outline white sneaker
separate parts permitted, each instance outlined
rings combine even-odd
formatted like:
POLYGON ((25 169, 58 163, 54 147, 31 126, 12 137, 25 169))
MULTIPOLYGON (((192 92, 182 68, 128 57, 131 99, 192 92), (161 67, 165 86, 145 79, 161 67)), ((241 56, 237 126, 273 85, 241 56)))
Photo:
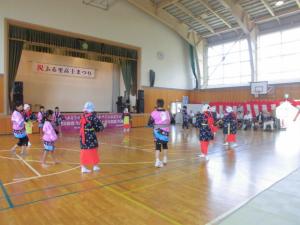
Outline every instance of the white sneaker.
POLYGON ((201 154, 197 156, 200 158, 206 157, 205 156, 202 152, 201 154))
POLYGON ((163 163, 161 161, 157 160, 155 164, 155 167, 160 168, 164 167, 163 166, 163 163))
POLYGON ((86 168, 87 167, 82 166, 81 168, 81 172, 84 173, 90 173, 92 171, 86 168))
POLYGON ((93 167, 93 171, 100 171, 100 167, 96 165, 94 166, 93 167))
POLYGON ((29 141, 28 143, 28 147, 30 147, 32 145, 29 141))
POLYGON ((232 144, 232 147, 237 147, 238 145, 239 144, 236 143, 232 144))
POLYGON ((227 142, 226 142, 222 145, 227 146, 230 144, 227 142))
POLYGON ((163 159, 163 164, 166 165, 167 163, 167 159, 166 155, 163 159))
POLYGON ((43 168, 48 168, 50 166, 47 164, 43 163, 41 164, 43 168))

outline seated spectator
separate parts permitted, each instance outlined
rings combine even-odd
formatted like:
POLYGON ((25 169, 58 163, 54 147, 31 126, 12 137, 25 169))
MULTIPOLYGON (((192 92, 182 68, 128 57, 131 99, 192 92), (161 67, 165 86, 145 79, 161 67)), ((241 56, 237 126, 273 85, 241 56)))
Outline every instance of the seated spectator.
POLYGON ((237 128, 240 129, 242 128, 243 124, 243 119, 244 115, 243 110, 242 112, 241 110, 237 112, 237 120, 238 124, 237 122, 237 128))
POLYGON ((264 120, 263 112, 261 110, 258 115, 256 117, 256 122, 258 123, 259 127, 261 127, 262 129, 264 120))
POLYGON ((195 124, 196 120, 195 113, 191 110, 190 109, 189 116, 189 122, 193 127, 195 124))
POLYGON ((224 115, 222 111, 219 112, 221 113, 217 114, 218 123, 217 123, 219 128, 223 128, 223 121, 224 115))
POLYGON ((244 114, 243 123, 243 130, 246 130, 251 128, 252 126, 252 116, 250 111, 247 111, 245 115, 244 114))
POLYGON ((265 111, 263 116, 264 120, 263 125, 263 130, 267 130, 267 127, 270 126, 270 128, 273 132, 274 128, 274 120, 270 113, 266 111, 266 113, 265 111))

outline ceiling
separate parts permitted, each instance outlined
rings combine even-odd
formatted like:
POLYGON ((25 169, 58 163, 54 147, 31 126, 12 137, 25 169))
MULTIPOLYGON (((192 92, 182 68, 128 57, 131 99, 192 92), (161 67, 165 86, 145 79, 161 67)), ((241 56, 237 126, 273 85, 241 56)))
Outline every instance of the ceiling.
MULTIPOLYGON (((239 11, 246 16, 255 24, 270 20, 278 20, 278 18, 289 15, 293 13, 300 13, 300 0, 285 0, 281 6, 276 6, 277 0, 243 0, 235 1, 213 0, 180 0, 176 1, 156 0, 151 0, 156 6, 161 8, 181 22, 185 23, 190 28, 197 32, 202 37, 207 37, 221 33, 239 29, 241 29, 237 16, 233 10, 233 6, 239 11)), ((240 12, 236 12, 237 15, 240 12)))
MULTIPOLYGON (((277 5, 278 0, 126 0, 130 3, 164 23, 177 32, 188 41, 191 42, 190 32, 195 33, 198 39, 209 38, 219 38, 224 35, 233 34, 237 35, 250 33, 253 28, 267 22, 273 22, 271 26, 280 26, 283 18, 295 16, 300 17, 300 0, 283 0, 283 5, 277 5)), ((83 0, 84 3, 105 9, 109 9, 110 0, 83 0)), ((284 20, 286 25, 287 19, 284 20)))

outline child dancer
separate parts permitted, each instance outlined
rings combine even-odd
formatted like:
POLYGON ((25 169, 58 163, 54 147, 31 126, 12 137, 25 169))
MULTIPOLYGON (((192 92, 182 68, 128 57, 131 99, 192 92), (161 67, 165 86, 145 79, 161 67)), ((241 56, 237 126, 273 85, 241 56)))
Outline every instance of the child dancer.
POLYGON ((209 108, 210 110, 211 119, 210 121, 211 125, 211 129, 214 135, 215 136, 218 130, 218 120, 217 115, 216 108, 217 107, 213 106, 209 108))
POLYGON ((30 139, 31 133, 32 135, 33 121, 36 121, 36 117, 34 113, 32 113, 31 108, 29 104, 24 104, 24 113, 25 127, 28 138, 29 139, 28 144, 29 148, 31 146, 30 139))
POLYGON ((62 121, 64 120, 64 116, 61 113, 59 109, 59 107, 55 107, 54 117, 54 121, 55 127, 57 130, 59 134, 59 136, 62 136, 62 132, 61 127, 62 121))
POLYGON ((206 104, 202 106, 201 112, 198 116, 196 122, 196 127, 199 128, 199 138, 201 151, 201 155, 198 156, 200 157, 204 157, 207 161, 208 159, 208 155, 207 157, 209 141, 213 140, 214 136, 211 125, 212 116, 210 112, 209 111, 209 106, 210 105, 206 104))
POLYGON ((14 136, 18 139, 19 139, 19 141, 11 150, 14 155, 16 151, 16 147, 18 146, 22 148, 21 153, 21 154, 25 154, 27 149, 28 143, 28 137, 26 133, 25 126, 25 122, 24 117, 22 113, 23 109, 23 105, 20 103, 16 103, 15 105, 15 109, 13 113, 11 118, 13 129, 14 136))
POLYGON ((44 106, 40 106, 40 110, 37 117, 39 130, 39 132, 40 134, 42 130, 44 123, 43 125, 44 119, 44 114, 45 114, 44 110, 44 106))
POLYGON ((130 130, 130 126, 131 116, 129 112, 128 113, 128 108, 125 108, 123 114, 122 113, 123 125, 123 129, 124 133, 127 132, 131 131, 130 130))
POLYGON ((225 115, 223 119, 224 125, 223 129, 224 139, 224 145, 229 145, 229 143, 234 143, 232 147, 236 147, 238 145, 234 142, 236 142, 237 124, 237 118, 234 112, 233 111, 232 107, 228 106, 227 105, 226 110, 227 114, 225 115))
POLYGON ((95 107, 93 103, 92 102, 88 102, 84 104, 83 114, 80 121, 80 146, 81 150, 80 154, 81 172, 83 173, 87 173, 92 172, 85 166, 89 165, 93 165, 93 171, 98 171, 101 169, 96 165, 99 163, 98 148, 98 143, 96 135, 96 132, 103 131, 104 127, 101 121, 97 118, 96 113, 94 113, 95 107))
POLYGON ((169 135, 170 117, 169 112, 164 109, 163 110, 164 104, 164 100, 162 99, 157 99, 157 108, 151 114, 148 124, 149 126, 153 126, 153 131, 155 143, 155 159, 156 157, 155 167, 159 168, 164 166, 163 165, 163 164, 167 165, 167 154, 169 135), (160 161, 160 156, 161 148, 163 148, 164 152, 163 162, 160 161))
POLYGON ((57 163, 56 158, 54 154, 55 146, 54 144, 57 139, 57 135, 51 123, 53 118, 53 111, 51 110, 47 110, 47 111, 45 114, 43 123, 44 123, 42 130, 43 130, 44 136, 43 134, 44 150, 41 162, 43 167, 47 167, 46 160, 48 153, 51 153, 54 163, 57 163))
POLYGON ((189 127, 189 116, 187 112, 187 107, 185 106, 183 106, 182 113, 183 118, 182 129, 186 129, 184 128, 188 129, 189 127))

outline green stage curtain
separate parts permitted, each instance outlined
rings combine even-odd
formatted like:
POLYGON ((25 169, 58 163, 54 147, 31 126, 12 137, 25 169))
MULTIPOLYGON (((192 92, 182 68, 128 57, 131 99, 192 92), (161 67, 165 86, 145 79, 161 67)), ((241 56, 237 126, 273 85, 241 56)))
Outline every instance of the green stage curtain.
POLYGON ((22 47, 17 47, 17 43, 22 43, 15 40, 24 41, 25 45, 24 48, 33 51, 43 52, 89 59, 112 63, 120 65, 122 72, 127 95, 131 94, 135 96, 137 89, 137 59, 138 55, 137 50, 118 46, 114 46, 109 44, 90 41, 58 34, 40 31, 13 25, 9 26, 9 34, 10 42, 15 43, 10 47, 11 51, 11 54, 9 58, 10 64, 10 83, 9 90, 11 91, 14 80, 16 75, 18 63, 19 63, 22 49, 22 47))
POLYGON ((129 61, 125 60, 121 60, 120 64, 122 73, 123 79, 125 86, 126 92, 128 95, 129 96, 130 91, 131 93, 132 81, 132 63, 129 61))
POLYGON ((131 95, 135 96, 137 93, 137 61, 129 61, 131 65, 131 76, 132 80, 131 95))
POLYGON ((20 60, 22 52, 23 46, 23 41, 9 40, 9 58, 8 77, 8 89, 9 103, 11 108, 12 108, 12 104, 11 93, 17 73, 20 60))
POLYGON ((192 71, 194 76, 196 85, 195 84, 195 89, 198 89, 199 86, 198 81, 197 72, 196 65, 196 61, 197 59, 196 58, 195 47, 191 45, 190 44, 190 49, 189 47, 190 53, 190 59, 192 71))
POLYGON ((44 46, 31 46, 29 50, 52 53, 54 47, 61 48, 68 48, 67 52, 62 50, 60 54, 68 55, 76 57, 85 58, 89 58, 88 54, 83 54, 89 52, 101 54, 102 56, 97 58, 103 59, 106 62, 110 62, 114 61, 114 57, 125 58, 129 58, 133 60, 137 60, 137 51, 134 49, 132 49, 101 43, 81 39, 53 33, 45 32, 17 26, 11 25, 9 28, 9 38, 14 39, 23 40, 24 42, 28 42, 32 45, 46 45, 44 46), (72 49, 79 51, 82 53, 75 53, 72 49), (83 44, 87 44, 87 47, 83 48, 83 44))

